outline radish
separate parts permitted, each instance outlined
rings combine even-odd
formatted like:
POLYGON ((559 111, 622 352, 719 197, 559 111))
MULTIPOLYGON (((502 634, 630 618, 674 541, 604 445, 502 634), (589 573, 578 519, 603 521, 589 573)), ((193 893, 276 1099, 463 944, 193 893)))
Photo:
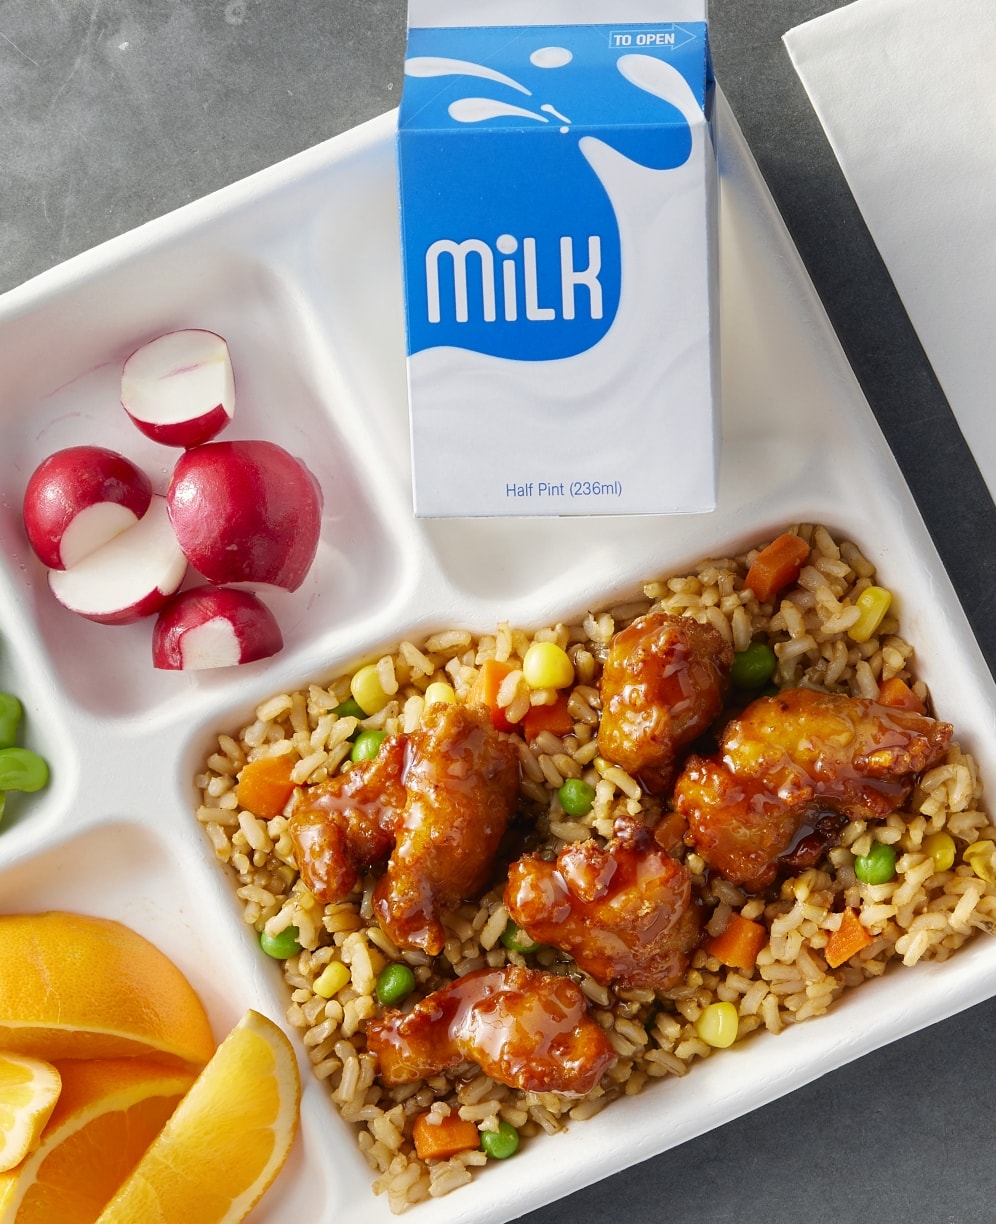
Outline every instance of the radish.
POLYGON ((205 585, 188 589, 175 596, 160 612, 153 630, 152 653, 154 668, 168 670, 187 670, 223 667, 247 663, 272 656, 282 649, 283 641, 280 629, 272 613, 258 597, 245 590, 205 585))
POLYGON ((323 500, 320 485, 304 463, 273 442, 254 440, 209 443, 186 451, 176 463, 167 495, 169 514, 181 548, 192 566, 210 582, 217 585, 240 582, 270 584, 293 591, 301 585, 315 557, 319 540, 323 500))
POLYGON ((128 459, 114 451, 99 446, 81 445, 61 450, 47 457, 33 472, 25 490, 22 509, 24 525, 29 542, 40 560, 51 569, 68 569, 121 533, 134 526, 148 509, 152 495, 150 479, 128 459))
POLYGON ((49 571, 49 585, 56 599, 69 610, 96 622, 115 625, 128 624, 157 612, 180 587, 187 567, 186 559, 177 542, 170 523, 164 498, 153 494, 148 510, 137 523, 85 557, 70 569, 49 571))
POLYGON ((222 337, 208 330, 191 329, 169 332, 143 345, 124 362, 121 381, 121 404, 138 428, 155 442, 187 448, 196 446, 216 436, 233 418, 235 392, 234 379, 228 346, 222 337))

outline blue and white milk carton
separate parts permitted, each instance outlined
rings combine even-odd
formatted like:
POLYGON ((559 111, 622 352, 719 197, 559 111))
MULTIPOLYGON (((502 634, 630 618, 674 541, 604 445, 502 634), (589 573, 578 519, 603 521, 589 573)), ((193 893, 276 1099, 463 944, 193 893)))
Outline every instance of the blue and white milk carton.
POLYGON ((718 370, 716 262, 716 165, 710 124, 713 85, 707 39, 706 0, 409 0, 408 43, 397 139, 415 509, 420 517, 702 512, 715 506, 718 370))

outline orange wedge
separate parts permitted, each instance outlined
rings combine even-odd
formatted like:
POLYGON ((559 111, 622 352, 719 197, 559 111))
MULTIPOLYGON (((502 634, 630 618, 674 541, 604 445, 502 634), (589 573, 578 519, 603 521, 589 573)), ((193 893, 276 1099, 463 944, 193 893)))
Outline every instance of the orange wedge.
POLYGON ((15 1054, 0 1052, 0 1173, 10 1170, 38 1145, 41 1133, 57 1102, 61 1088, 61 1078, 57 1069, 45 1061, 15 1054))
POLYGON ((36 1148, 14 1169, 0 1175, 0 1224, 91 1224, 156 1136, 192 1082, 193 1074, 137 1059, 65 1061, 58 1066, 62 1091, 36 1148))
POLYGON ((297 1128, 300 1100, 300 1078, 294 1049, 282 1029, 265 1017, 250 1009, 224 1041, 126 1182, 99 1216, 98 1224, 235 1224, 242 1221, 276 1177, 285 1162, 297 1128))
POLYGON ((194 990, 178 968, 157 947, 127 927, 111 920, 61 912, 0 916, 0 1049, 56 1061, 67 1058, 95 1058, 142 1057, 199 1071, 216 1048, 207 1016, 194 990))

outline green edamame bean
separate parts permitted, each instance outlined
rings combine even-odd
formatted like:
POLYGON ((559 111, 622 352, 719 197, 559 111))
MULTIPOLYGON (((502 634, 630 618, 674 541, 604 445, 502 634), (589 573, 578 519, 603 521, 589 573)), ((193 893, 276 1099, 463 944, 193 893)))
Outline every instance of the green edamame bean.
POLYGON ((35 792, 45 786, 49 777, 48 766, 44 759, 29 749, 17 747, 7 747, 0 750, 0 791, 14 791, 35 792))
POLYGON ((353 743, 353 747, 350 753, 350 759, 355 762, 376 757, 386 736, 384 731, 367 729, 360 732, 356 737, 353 743))
POLYGON ((519 1135, 517 1130, 506 1121, 500 1121, 497 1131, 482 1130, 480 1145, 482 1150, 490 1157, 494 1159, 506 1159, 515 1154, 519 1146, 519 1135))
POLYGON ((298 941, 299 931, 296 926, 288 926, 276 935, 271 937, 264 929, 259 938, 262 950, 268 955, 279 960, 286 960, 300 952, 302 947, 298 941))
POLYGON ((777 660, 773 650, 764 643, 756 641, 751 643, 742 651, 736 652, 730 674, 731 683, 737 688, 758 689, 764 686, 774 674, 777 666, 777 660))
POLYGON ((366 712, 360 707, 358 703, 353 697, 349 697, 332 710, 339 718, 350 717, 355 717, 362 720, 367 717, 366 712))
POLYGON ((558 798, 565 814, 577 817, 582 817, 588 814, 592 807, 595 796, 595 790, 590 784, 579 778, 571 778, 564 781, 558 791, 558 798))
POLYGON ((10 693, 0 692, 0 749, 12 747, 16 742, 18 728, 22 717, 23 709, 21 703, 17 697, 10 693))
POLYGON ((855 875, 862 881, 871 885, 881 884, 890 881, 895 875, 896 852, 893 846, 885 843, 874 842, 867 855, 855 857, 854 865, 855 875))
POLYGON ((500 937, 500 941, 507 949, 521 953, 528 953, 536 950, 541 945, 536 942, 510 918, 505 929, 500 937))
POLYGON ((391 962, 378 975, 375 991, 378 1001, 383 1005, 391 1005, 402 1002, 414 989, 416 984, 414 973, 408 965, 400 962, 391 962))

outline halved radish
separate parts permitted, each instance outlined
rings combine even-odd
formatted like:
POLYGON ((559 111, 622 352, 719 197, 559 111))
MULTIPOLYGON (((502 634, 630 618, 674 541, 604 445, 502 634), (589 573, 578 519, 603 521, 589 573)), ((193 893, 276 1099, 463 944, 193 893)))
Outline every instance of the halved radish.
POLYGON ((22 507, 24 526, 30 544, 41 561, 51 569, 62 570, 73 566, 116 536, 134 525, 148 510, 152 494, 150 479, 135 464, 117 452, 99 446, 81 445, 60 450, 47 457, 34 471, 27 484, 22 507))
POLYGON ((152 654, 154 668, 169 670, 188 670, 224 667, 247 663, 275 655, 283 646, 282 634, 272 613, 256 595, 241 589, 204 585, 179 592, 160 612, 153 631, 152 654))
POLYGON ((185 452, 176 463, 167 495, 169 513, 180 545, 193 568, 215 585, 240 582, 270 584, 293 591, 302 584, 316 553, 320 534, 323 499, 319 483, 303 462, 269 441, 247 440, 228 442, 210 442, 185 452))
POLYGON ((234 412, 235 386, 228 345, 222 337, 208 330, 187 329, 167 333, 139 347, 124 363, 121 382, 121 404, 141 432, 159 443, 187 448, 196 446, 216 436, 231 420, 234 412))
POLYGON ((181 586, 187 566, 186 559, 175 538, 163 497, 153 495, 147 512, 136 524, 84 558, 70 569, 49 571, 49 585, 56 599, 68 609, 90 620, 113 625, 127 624, 156 613, 181 586))

